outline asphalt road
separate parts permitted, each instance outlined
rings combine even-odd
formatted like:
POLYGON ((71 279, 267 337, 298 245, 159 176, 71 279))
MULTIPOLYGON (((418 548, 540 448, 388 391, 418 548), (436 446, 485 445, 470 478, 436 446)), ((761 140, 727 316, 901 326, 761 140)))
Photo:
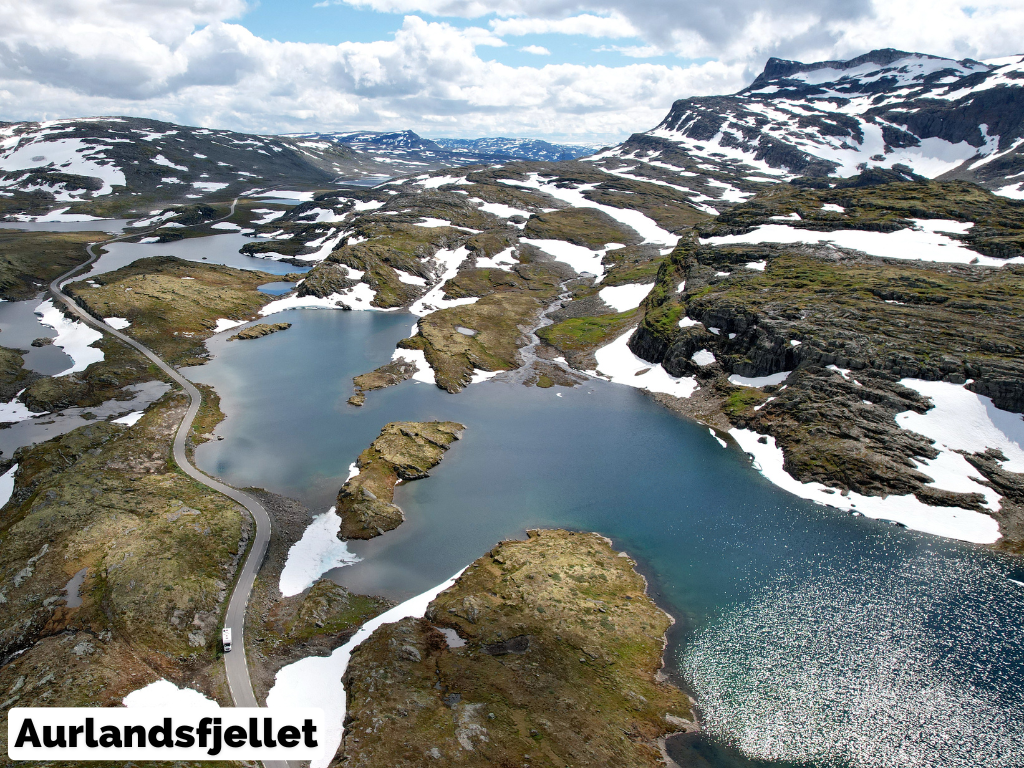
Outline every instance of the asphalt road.
MULTIPOLYGON (((271 520, 266 510, 258 501, 246 494, 206 475, 193 466, 187 457, 185 447, 187 437, 201 404, 202 396, 197 388, 147 347, 90 315, 63 292, 62 287, 75 275, 95 262, 99 257, 95 250, 96 245, 105 245, 139 233, 133 233, 87 246, 89 260, 55 279, 48 287, 51 295, 66 306, 84 322, 134 348, 154 363, 171 379, 183 388, 190 401, 189 407, 176 433, 173 446, 173 458, 181 470, 198 482, 232 499, 246 508, 256 523, 256 533, 249 552, 242 566, 230 598, 225 616, 224 627, 232 629, 233 651, 224 655, 228 684, 235 707, 259 707, 253 692, 245 652, 244 634, 245 612, 257 573, 266 554, 271 534, 271 520)), ((264 761, 265 768, 288 768, 288 763, 283 761, 264 761)), ((223 220, 233 215, 237 199, 232 202, 230 212, 223 220)))

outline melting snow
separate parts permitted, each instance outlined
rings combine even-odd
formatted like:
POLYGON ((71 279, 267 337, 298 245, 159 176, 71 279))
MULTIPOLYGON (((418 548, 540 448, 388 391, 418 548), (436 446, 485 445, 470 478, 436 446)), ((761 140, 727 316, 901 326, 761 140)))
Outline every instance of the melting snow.
POLYGON ((129 426, 133 426, 141 419, 144 414, 144 411, 135 411, 112 421, 111 423, 129 426))
POLYGON ((784 371, 778 373, 760 377, 746 377, 735 374, 729 376, 729 382, 735 385, 749 387, 761 387, 771 385, 778 385, 785 381, 791 371, 784 371))
POLYGON ((940 220, 915 220, 915 229, 904 229, 888 233, 859 230, 841 230, 825 232, 797 228, 779 224, 761 225, 749 233, 708 238, 705 243, 716 246, 746 243, 779 243, 783 244, 802 243, 812 244, 829 243, 839 247, 862 251, 870 255, 885 258, 965 264, 975 262, 983 265, 1000 267, 1011 263, 1024 263, 1024 256, 1005 260, 982 255, 969 249, 962 243, 947 236, 944 232, 962 234, 974 224, 940 220))
POLYGON ((645 284, 630 284, 604 288, 599 291, 600 298, 617 312, 624 312, 638 307, 653 287, 654 283, 645 284))
POLYGON ((634 355, 628 347, 628 341, 633 331, 631 329, 595 353, 597 365, 596 370, 588 373, 593 376, 601 376, 613 382, 654 392, 667 394, 682 398, 688 398, 697 388, 696 379, 691 377, 672 378, 660 365, 650 363, 634 355))
POLYGON ((15 482, 15 474, 18 468, 18 464, 16 463, 11 466, 9 470, 0 477, 0 508, 6 505, 13 493, 15 482))
POLYGON ((60 377, 85 370, 91 364, 101 362, 104 358, 103 350, 90 346, 102 338, 102 333, 81 322, 70 320, 58 309, 53 304, 52 300, 46 300, 35 309, 40 323, 58 331, 57 335, 52 344, 61 348, 73 361, 72 367, 53 376, 60 377))
POLYGON ((344 731, 343 723, 346 711, 346 693, 342 681, 353 650, 382 625, 396 622, 409 617, 422 617, 431 601, 439 594, 454 584, 463 571, 460 572, 440 585, 397 606, 364 624, 346 644, 337 649, 328 657, 311 656, 284 667, 276 673, 274 685, 268 693, 266 702, 268 707, 321 707, 325 712, 327 724, 324 736, 325 748, 322 757, 312 761, 311 768, 327 768, 341 742, 344 731))
MULTIPOLYGON (((310 587, 326 572, 338 567, 355 563, 360 559, 348 550, 346 543, 338 538, 342 520, 337 514, 333 506, 327 512, 314 517, 303 533, 302 537, 290 548, 279 581, 279 588, 282 595, 286 597, 298 594, 310 587)), ((353 476, 350 466, 349 479, 353 476)))
POLYGON ((858 512, 868 517, 895 521, 918 531, 975 543, 993 543, 1000 537, 998 523, 986 514, 956 507, 932 507, 924 504, 912 495, 901 496, 891 495, 885 498, 865 496, 852 492, 844 496, 818 482, 801 483, 785 471, 783 453, 772 436, 763 436, 749 430, 733 428, 730 433, 745 452, 753 455, 759 470, 770 482, 800 497, 840 509, 858 512))
POLYGON ((123 698, 124 707, 133 708, 153 708, 169 710, 179 709, 184 710, 198 709, 203 710, 214 710, 219 709, 219 705, 196 690, 185 687, 179 688, 166 679, 161 679, 130 693, 123 698))

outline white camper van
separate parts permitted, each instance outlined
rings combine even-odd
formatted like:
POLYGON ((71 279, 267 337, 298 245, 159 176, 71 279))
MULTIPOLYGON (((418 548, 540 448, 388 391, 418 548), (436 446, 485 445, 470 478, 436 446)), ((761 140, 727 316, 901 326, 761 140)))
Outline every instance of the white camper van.
POLYGON ((223 651, 226 653, 231 651, 232 643, 232 630, 229 628, 224 628, 222 631, 222 641, 223 651))

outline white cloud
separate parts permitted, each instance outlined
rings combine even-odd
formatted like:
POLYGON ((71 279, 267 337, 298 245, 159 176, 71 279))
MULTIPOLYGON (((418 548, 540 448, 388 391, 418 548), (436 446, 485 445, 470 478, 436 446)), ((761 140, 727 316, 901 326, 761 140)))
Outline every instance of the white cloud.
POLYGON ((611 51, 620 53, 625 56, 633 58, 651 58, 666 54, 661 48, 651 45, 646 46, 602 46, 596 49, 597 52, 611 51))
MULTIPOLYGON (((607 0, 367 0, 360 5, 378 10, 479 18, 479 25, 462 28, 409 15, 391 40, 333 45, 273 41, 259 38, 235 22, 247 10, 245 0, 0 0, 0 119, 33 119, 103 114, 128 114, 256 132, 326 129, 413 129, 433 135, 545 135, 580 141, 611 141, 658 124, 675 98, 734 92, 754 77, 768 55, 809 60, 852 56, 884 45, 979 60, 1017 52, 1024 14, 1020 1, 977 0, 969 12, 951 0, 908 0, 886 4, 860 0, 649 0, 643 3, 607 0), (491 60, 507 38, 530 34, 570 34, 624 41, 617 51, 640 60, 658 52, 711 60, 688 68, 635 61, 614 67, 573 64, 513 67, 491 60)), ((525 45, 522 49, 540 54, 539 45, 525 45)))
POLYGON ((535 45, 528 45, 520 48, 520 51, 531 54, 546 56, 551 55, 551 53, 546 47, 535 45))
POLYGON ((627 18, 619 14, 607 16, 596 16, 589 13, 565 18, 553 19, 524 17, 490 20, 489 25, 493 32, 500 36, 520 36, 530 34, 563 34, 610 38, 626 38, 637 37, 640 33, 627 18))

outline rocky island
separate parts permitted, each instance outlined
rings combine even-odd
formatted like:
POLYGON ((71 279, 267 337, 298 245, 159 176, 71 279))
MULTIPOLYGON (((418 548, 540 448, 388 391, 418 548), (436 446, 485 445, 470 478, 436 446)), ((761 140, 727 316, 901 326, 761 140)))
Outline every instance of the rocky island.
POLYGON ((660 676, 665 633, 673 620, 646 595, 646 582, 634 569, 634 562, 596 534, 534 529, 526 541, 505 541, 469 566, 456 583, 431 602, 424 619, 409 619, 380 627, 353 654, 344 679, 349 705, 343 749, 333 765, 348 768, 426 765, 513 766, 664 765, 661 739, 671 733, 695 728, 689 698, 660 676))
POLYGON ((337 512, 342 519, 340 536, 347 539, 366 539, 375 537, 395 528, 404 520, 404 513, 393 501, 395 487, 399 482, 417 480, 428 476, 428 470, 437 465, 452 442, 459 439, 466 426, 453 422, 392 422, 383 428, 380 435, 359 457, 355 463, 358 472, 344 484, 337 497, 337 512))

